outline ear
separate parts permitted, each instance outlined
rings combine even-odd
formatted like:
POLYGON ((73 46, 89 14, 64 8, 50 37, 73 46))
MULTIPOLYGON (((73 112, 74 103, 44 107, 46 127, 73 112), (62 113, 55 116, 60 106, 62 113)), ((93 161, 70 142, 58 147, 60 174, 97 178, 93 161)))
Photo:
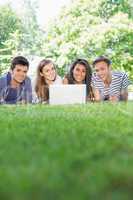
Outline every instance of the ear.
POLYGON ((112 68, 110 64, 109 66, 109 70, 112 70, 112 68))
POLYGON ((44 76, 42 72, 40 72, 40 76, 44 77, 42 76, 44 76))

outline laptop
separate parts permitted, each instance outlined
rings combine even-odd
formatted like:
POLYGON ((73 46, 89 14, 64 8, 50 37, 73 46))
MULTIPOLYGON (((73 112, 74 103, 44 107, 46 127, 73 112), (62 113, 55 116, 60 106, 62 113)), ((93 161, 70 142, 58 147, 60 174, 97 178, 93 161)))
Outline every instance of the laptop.
POLYGON ((84 84, 67 84, 69 85, 62 84, 58 85, 54 84, 56 85, 50 85, 49 92, 49 104, 52 105, 56 105, 73 104, 85 104, 86 102, 86 85, 84 84))

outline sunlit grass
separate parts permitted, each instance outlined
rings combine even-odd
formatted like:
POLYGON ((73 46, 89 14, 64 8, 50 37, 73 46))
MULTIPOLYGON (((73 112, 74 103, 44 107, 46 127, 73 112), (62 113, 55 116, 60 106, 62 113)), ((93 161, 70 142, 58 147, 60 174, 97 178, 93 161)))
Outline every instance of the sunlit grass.
POLYGON ((19 200, 27 200, 31 199, 36 200, 83 200, 94 199, 124 200, 132 199, 133 194, 132 190, 133 180, 133 124, 133 103, 123 104, 114 104, 103 103, 99 104, 94 104, 67 106, 47 106, 43 105, 23 106, 0 106, 0 161, 0 199, 19 200))

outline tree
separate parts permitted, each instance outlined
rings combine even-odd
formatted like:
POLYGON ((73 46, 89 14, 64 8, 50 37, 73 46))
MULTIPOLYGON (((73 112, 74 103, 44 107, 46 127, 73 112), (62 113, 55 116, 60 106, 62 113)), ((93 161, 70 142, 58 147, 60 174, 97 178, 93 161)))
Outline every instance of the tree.
POLYGON ((41 53, 40 44, 41 46, 43 32, 40 28, 38 24, 37 18, 37 14, 38 2, 35 0, 22 0, 23 4, 23 10, 21 14, 22 29, 22 33, 21 48, 26 50, 27 54, 38 55, 42 54, 41 53))
POLYGON ((20 19, 18 17, 15 12, 14 12, 9 4, 5 5, 1 7, 0 8, 0 47, 3 47, 3 42, 7 40, 9 37, 10 33, 13 33, 14 31, 15 30, 20 29, 21 25, 20 19))
POLYGON ((105 55, 112 59, 113 63, 113 68, 121 69, 129 72, 131 78, 133 78, 133 47, 132 43, 133 33, 133 20, 129 11, 132 5, 130 0, 125 1, 120 0, 118 6, 117 2, 101 0, 73 0, 72 4, 67 8, 63 8, 63 9, 59 17, 49 27, 45 35, 45 39, 44 43, 43 50, 45 57, 52 57, 54 61, 58 64, 58 68, 61 73, 64 74, 70 64, 75 58, 80 57, 86 58, 91 63, 95 57, 101 55, 105 55), (103 3, 107 8, 109 5, 109 15, 108 12, 104 15, 100 12, 104 6, 102 8, 103 3))
POLYGON ((19 18, 16 14, 12 9, 10 5, 8 4, 1 7, 0 8, 0 75, 9 65, 10 59, 14 52, 18 50, 20 44, 18 39, 20 39, 21 31, 21 22, 19 18))
POLYGON ((4 6, 0 7, 0 74, 7 70, 9 67, 11 58, 19 54, 24 55, 28 57, 36 55, 40 55, 42 52, 40 47, 42 42, 42 38, 43 33, 40 29, 37 20, 36 12, 37 6, 37 2, 38 1, 34 0, 34 2, 30 0, 22 0, 22 8, 20 12, 15 12, 17 11, 13 10, 12 6, 8 4, 4 6))
POLYGON ((112 16, 119 12, 121 12, 129 15, 128 16, 128 17, 133 19, 133 1, 131 0, 105 0, 101 1, 101 3, 99 9, 98 9, 100 16, 106 20, 107 20, 112 16))

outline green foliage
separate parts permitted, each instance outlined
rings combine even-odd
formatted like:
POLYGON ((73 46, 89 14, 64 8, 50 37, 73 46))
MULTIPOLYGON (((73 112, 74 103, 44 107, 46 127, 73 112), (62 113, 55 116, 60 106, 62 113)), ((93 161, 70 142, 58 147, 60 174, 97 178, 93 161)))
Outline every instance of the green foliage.
POLYGON ((4 48, 0 49, 0 74, 3 73, 8 70, 10 65, 11 59, 13 55, 17 55, 20 51, 21 54, 20 44, 21 36, 21 32, 20 34, 19 30, 15 30, 17 31, 14 31, 14 33, 10 33, 9 36, 9 38, 4 42, 3 43, 4 48))
POLYGON ((107 20, 112 16, 119 12, 122 12, 128 14, 128 17, 133 19, 133 4, 132 0, 103 0, 100 5, 99 12, 100 16, 106 20, 107 20))
POLYGON ((1 7, 0 8, 0 74, 4 72, 8 67, 9 69, 9 65, 11 57, 17 52, 18 52, 20 43, 21 29, 21 23, 20 19, 15 12, 14 12, 9 4, 8 4, 1 7))
POLYGON ((45 36, 42 48, 44 53, 45 57, 52 57, 56 62, 58 66, 59 70, 63 75, 67 71, 70 64, 75 58, 80 57, 86 58, 91 63, 95 57, 101 55, 105 55, 112 59, 113 63, 113 68, 118 69, 124 70, 128 72, 131 78, 133 78, 133 47, 132 43, 133 33, 133 21, 131 13, 132 9, 132 1, 115 1, 93 0, 95 1, 87 0, 79 0, 77 1, 73 1, 69 8, 63 8, 63 9, 60 15, 49 27, 45 36))
POLYGON ((20 3, 23 5, 22 9, 20 13, 16 13, 10 5, 8 4, 4 6, 0 7, 0 74, 5 72, 5 71, 9 69, 11 58, 19 54, 27 56, 27 57, 31 55, 40 55, 41 53, 41 48, 40 48, 42 40, 43 33, 40 29, 37 22, 36 11, 36 1, 26 0, 24 0, 20 3))
POLYGON ((26 53, 32 55, 36 54, 35 55, 37 56, 40 55, 41 51, 40 47, 42 40, 43 33, 38 24, 37 20, 37 16, 36 16, 38 5, 36 0, 22 0, 24 6, 21 19, 22 27, 21 49, 25 49, 26 53))
POLYGON ((133 182, 133 160, 132 156, 133 148, 133 128, 132 124, 133 114, 133 103, 123 104, 115 104, 103 103, 101 104, 94 104, 66 106, 46 106, 42 105, 26 106, 0 106, 0 134, 0 176, 2 181, 0 183, 0 199, 3 200, 61 200, 101 200, 105 199, 118 200, 131 200, 133 196, 133 192, 132 188, 133 182))
POLYGON ((37 5, 37 1, 26 0, 22 0, 23 4, 22 14, 19 16, 13 11, 9 5, 0 8, 0 59, 0 73, 9 65, 9 61, 12 56, 19 53, 27 56, 32 55, 47 57, 52 58, 57 64, 59 72, 62 76, 67 71, 70 63, 78 57, 82 57, 86 59, 91 63, 95 57, 103 54, 109 57, 112 61, 113 68, 127 71, 133 80, 133 47, 132 43, 133 33, 133 4, 132 0, 81 0, 73 0, 69 7, 63 8, 60 16, 53 21, 45 31, 40 30, 36 17, 37 5))
POLYGON ((15 30, 20 29, 21 23, 20 24, 20 20, 17 16, 15 12, 14 12, 9 4, 5 5, 0 7, 0 48, 4 46, 3 43, 4 42, 8 39, 9 39, 11 33, 14 33, 15 30))

